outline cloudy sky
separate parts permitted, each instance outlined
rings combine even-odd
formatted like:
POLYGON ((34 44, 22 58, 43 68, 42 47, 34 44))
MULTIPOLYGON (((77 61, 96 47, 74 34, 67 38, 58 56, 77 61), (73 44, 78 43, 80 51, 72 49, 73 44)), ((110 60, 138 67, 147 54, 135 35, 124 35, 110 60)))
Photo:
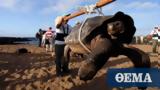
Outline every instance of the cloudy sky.
MULTIPOLYGON (((0 0, 0 36, 8 36, 31 37, 35 35, 39 28, 46 29, 51 26, 54 30, 54 20, 56 16, 63 15, 74 12, 75 11, 81 6, 93 4, 97 2, 99 0, 0 0)), ((151 32, 154 26, 160 25, 160 0, 116 0, 116 1, 102 8, 105 15, 112 15, 116 13, 118 11, 123 11, 123 12, 132 16, 134 20, 136 28, 137 28, 136 35, 146 35, 151 32)), ((86 16, 87 15, 83 15, 73 19, 68 22, 73 26, 75 22, 83 20, 86 16)))

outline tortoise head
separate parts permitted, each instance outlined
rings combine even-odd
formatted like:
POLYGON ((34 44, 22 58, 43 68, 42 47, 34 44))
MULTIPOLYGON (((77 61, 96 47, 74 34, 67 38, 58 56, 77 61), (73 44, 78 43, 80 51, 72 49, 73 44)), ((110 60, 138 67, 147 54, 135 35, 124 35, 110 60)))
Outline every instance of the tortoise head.
POLYGON ((116 36, 124 32, 124 23, 121 21, 113 21, 115 22, 111 22, 107 24, 107 31, 109 35, 117 37, 116 36))

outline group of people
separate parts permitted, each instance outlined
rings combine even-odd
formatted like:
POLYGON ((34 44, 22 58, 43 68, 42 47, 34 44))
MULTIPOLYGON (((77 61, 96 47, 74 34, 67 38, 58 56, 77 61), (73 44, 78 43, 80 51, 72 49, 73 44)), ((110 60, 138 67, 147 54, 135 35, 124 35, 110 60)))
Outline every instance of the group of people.
POLYGON ((55 59, 56 67, 56 74, 57 76, 61 76, 64 73, 69 73, 68 62, 65 62, 64 57, 63 59, 64 54, 64 50, 65 44, 64 40, 67 35, 71 32, 71 27, 68 23, 67 25, 68 20, 64 20, 65 17, 69 15, 70 14, 63 16, 58 16, 55 20, 55 32, 53 32, 51 26, 46 32, 40 29, 38 33, 37 32, 36 36, 39 40, 39 47, 44 46, 46 47, 46 51, 49 51, 47 50, 52 51, 53 49, 53 42, 54 40, 55 49, 55 53, 56 61, 55 59))
POLYGON ((48 51, 52 52, 53 50, 53 44, 55 36, 55 33, 56 32, 52 31, 52 27, 48 27, 50 28, 46 31, 41 29, 38 30, 40 31, 36 33, 36 37, 39 41, 38 46, 41 47, 45 47, 46 48, 46 52, 50 52, 48 51))

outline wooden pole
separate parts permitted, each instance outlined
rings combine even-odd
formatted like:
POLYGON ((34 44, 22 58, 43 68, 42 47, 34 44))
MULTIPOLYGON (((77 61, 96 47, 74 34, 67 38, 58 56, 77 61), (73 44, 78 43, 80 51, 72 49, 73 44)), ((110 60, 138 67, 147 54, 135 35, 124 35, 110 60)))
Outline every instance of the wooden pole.
MULTIPOLYGON (((68 20, 81 15, 86 13, 88 11, 82 10, 79 11, 71 14, 71 15, 64 17, 64 20, 68 20)), ((96 8, 99 8, 104 6, 110 3, 116 1, 114 0, 100 0, 100 1, 96 3, 96 8)))

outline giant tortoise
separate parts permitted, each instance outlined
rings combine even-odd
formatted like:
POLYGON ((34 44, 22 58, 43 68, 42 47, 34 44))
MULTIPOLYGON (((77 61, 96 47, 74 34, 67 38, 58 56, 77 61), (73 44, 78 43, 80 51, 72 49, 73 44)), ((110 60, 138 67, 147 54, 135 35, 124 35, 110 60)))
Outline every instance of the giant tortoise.
POLYGON ((130 16, 125 14, 122 12, 118 12, 114 15, 106 16, 97 16, 89 18, 82 24, 83 23, 78 24, 74 26, 72 31, 65 39, 66 46, 65 47, 65 51, 64 53, 66 65, 68 65, 69 59, 69 52, 71 51, 75 53, 84 54, 88 55, 87 56, 86 60, 83 61, 80 68, 79 69, 78 74, 81 80, 90 80, 94 77, 97 72, 105 63, 109 58, 113 56, 124 55, 131 59, 135 67, 150 67, 150 60, 148 55, 144 52, 134 47, 131 47, 127 44, 131 43, 133 37, 136 30, 133 20, 130 16), (81 31, 79 31, 79 28, 81 28, 81 31))

